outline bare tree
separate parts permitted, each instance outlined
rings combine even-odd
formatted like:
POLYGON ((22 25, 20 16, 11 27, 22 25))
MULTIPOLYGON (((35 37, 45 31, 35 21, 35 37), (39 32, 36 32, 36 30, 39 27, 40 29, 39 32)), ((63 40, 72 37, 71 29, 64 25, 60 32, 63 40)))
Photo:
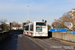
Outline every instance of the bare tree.
POLYGON ((58 27, 59 25, 63 25, 59 27, 61 27, 64 26, 65 28, 64 23, 65 22, 73 22, 72 18, 69 17, 68 13, 64 13, 63 16, 58 19, 55 19, 53 23, 52 24, 53 27, 58 27))

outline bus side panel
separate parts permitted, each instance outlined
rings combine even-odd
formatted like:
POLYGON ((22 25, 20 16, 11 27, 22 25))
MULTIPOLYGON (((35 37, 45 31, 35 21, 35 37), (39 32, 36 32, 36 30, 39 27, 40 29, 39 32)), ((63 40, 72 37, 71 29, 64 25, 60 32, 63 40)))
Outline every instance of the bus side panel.
POLYGON ((33 28, 33 36, 35 36, 35 34, 36 28, 35 30, 36 25, 34 21, 33 28))

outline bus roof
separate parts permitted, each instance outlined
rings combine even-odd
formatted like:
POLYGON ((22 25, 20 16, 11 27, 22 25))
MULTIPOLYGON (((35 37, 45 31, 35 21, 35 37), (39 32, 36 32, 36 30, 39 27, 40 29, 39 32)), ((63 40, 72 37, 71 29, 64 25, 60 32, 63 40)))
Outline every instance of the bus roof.
POLYGON ((42 21, 34 21, 34 22, 24 25, 25 26, 26 26, 33 23, 40 22, 44 22, 42 21))

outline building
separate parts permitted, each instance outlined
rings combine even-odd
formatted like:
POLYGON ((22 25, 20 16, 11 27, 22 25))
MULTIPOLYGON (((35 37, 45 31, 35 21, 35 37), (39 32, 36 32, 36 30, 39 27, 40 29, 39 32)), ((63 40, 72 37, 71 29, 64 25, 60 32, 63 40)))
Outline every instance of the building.
POLYGON ((23 29, 23 22, 18 22, 19 28, 19 29, 23 29))
POLYGON ((73 19, 73 25, 75 25, 75 8, 71 10, 73 11, 72 12, 73 16, 72 15, 73 19))
POLYGON ((69 18, 73 19, 73 22, 70 23, 74 25, 73 26, 75 25, 75 8, 72 9, 72 10, 68 12, 68 14, 69 18))

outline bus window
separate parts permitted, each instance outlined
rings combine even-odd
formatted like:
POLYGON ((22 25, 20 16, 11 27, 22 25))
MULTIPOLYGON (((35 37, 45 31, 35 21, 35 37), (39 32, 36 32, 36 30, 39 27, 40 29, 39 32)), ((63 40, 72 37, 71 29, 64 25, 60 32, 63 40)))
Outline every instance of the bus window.
POLYGON ((25 25, 25 30, 29 30, 29 25, 27 25, 26 27, 25 25))
POLYGON ((30 25, 30 31, 33 31, 33 25, 34 24, 30 25))
POLYGON ((36 22, 36 25, 45 26, 46 26, 46 23, 36 22))

